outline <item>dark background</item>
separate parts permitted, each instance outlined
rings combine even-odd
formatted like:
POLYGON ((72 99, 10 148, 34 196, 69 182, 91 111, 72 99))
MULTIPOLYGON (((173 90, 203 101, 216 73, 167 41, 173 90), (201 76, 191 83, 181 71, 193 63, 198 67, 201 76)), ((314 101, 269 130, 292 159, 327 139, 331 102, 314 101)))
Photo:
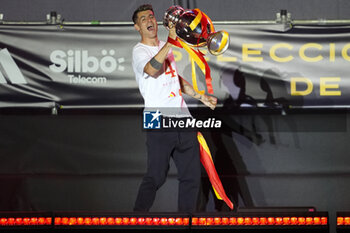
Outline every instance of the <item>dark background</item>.
MULTIPOLYGON (((142 176, 145 171, 146 156, 145 151, 145 133, 141 129, 142 120, 141 110, 62 111, 56 116, 51 116, 49 110, 22 109, 17 111, 7 110, 0 110, 0 211, 32 210, 41 211, 131 211, 142 176)), ((349 128, 349 116, 347 111, 321 110, 291 111, 284 115, 277 111, 266 111, 262 112, 234 110, 223 113, 219 109, 212 114, 221 116, 228 126, 224 131, 204 132, 228 196, 239 206, 256 207, 312 206, 321 211, 329 211, 331 219, 335 217, 335 211, 345 211, 350 209, 349 168, 350 161, 349 128)), ((345 0, 276 0, 196 1, 147 1, 152 3, 159 19, 170 5, 180 4, 186 8, 199 8, 208 14, 213 21, 266 20, 273 20, 281 8, 290 11, 293 19, 347 19, 350 11, 350 2, 345 0)), ((134 9, 144 1, 87 0, 0 0, 0 10, 6 21, 44 21, 49 11, 56 11, 67 21, 88 21, 92 20, 129 22, 134 9)), ((176 211, 177 187, 176 172, 172 164, 167 183, 160 189, 152 211, 176 211)), ((213 201, 212 194, 206 199, 206 193, 210 188, 203 172, 203 192, 201 200, 200 210, 215 211, 227 211, 226 207, 220 202, 213 201)))
POLYGON ((151 0, 148 1, 142 0, 53 0, 0 0, 0 13, 4 13, 4 20, 25 21, 46 21, 46 15, 51 11, 55 11, 61 15, 67 21, 88 21, 92 20, 111 21, 131 21, 132 14, 135 8, 141 4, 146 3, 151 3, 154 7, 155 13, 159 20, 170 5, 179 4, 186 8, 199 8, 207 14, 213 21, 248 20, 271 20, 275 19, 275 14, 282 9, 285 9, 292 13, 292 18, 297 19, 349 19, 350 2, 346 0, 266 0, 220 0, 216 1, 206 0, 166 0, 161 1, 151 0))

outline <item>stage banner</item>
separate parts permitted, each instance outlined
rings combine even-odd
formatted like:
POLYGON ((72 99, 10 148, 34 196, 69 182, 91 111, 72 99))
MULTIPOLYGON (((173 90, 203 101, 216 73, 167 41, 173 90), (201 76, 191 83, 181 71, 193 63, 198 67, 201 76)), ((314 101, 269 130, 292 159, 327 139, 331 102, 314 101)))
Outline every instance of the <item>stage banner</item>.
MULTIPOLYGON (((63 108, 143 108, 143 99, 138 90, 131 64, 133 46, 140 41, 140 37, 132 25, 119 26, 95 25, 84 26, 78 25, 0 25, 0 107, 50 107, 57 106, 63 108)), ((211 71, 214 94, 219 100, 218 107, 229 108, 280 108, 321 107, 350 107, 350 79, 349 75, 350 53, 350 26, 296 26, 289 28, 281 24, 271 25, 215 25, 216 30, 226 30, 230 35, 230 48, 221 56, 212 56, 205 48, 200 50, 205 54, 211 71)), ((179 48, 173 48, 179 74, 191 82, 192 68, 187 51, 179 48)), ((198 88, 205 91, 205 79, 200 69, 196 68, 198 88)), ((159 24, 159 38, 166 41, 167 30, 159 24)), ((197 101, 186 97, 191 107, 202 106, 197 101)))

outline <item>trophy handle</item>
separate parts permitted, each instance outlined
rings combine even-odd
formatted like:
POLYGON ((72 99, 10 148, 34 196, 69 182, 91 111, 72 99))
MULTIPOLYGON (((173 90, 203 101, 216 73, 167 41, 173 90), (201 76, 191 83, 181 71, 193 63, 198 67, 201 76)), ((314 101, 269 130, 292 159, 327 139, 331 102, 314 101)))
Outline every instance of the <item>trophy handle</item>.
POLYGON ((208 37, 207 42, 207 46, 210 53, 216 56, 217 56, 223 53, 227 50, 228 47, 230 42, 229 39, 229 33, 223 30, 221 31, 215 32, 210 34, 208 37))
POLYGON ((169 31, 169 22, 170 22, 175 26, 177 22, 178 22, 180 17, 183 13, 185 11, 182 7, 178 5, 174 5, 167 9, 167 10, 164 15, 163 20, 163 26, 167 28, 169 31))

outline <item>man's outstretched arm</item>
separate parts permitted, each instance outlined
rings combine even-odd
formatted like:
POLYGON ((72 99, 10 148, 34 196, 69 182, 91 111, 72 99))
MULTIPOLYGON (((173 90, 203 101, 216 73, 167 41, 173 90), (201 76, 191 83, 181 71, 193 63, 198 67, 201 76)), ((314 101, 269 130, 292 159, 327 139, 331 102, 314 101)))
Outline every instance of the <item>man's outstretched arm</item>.
POLYGON ((194 98, 199 100, 205 105, 209 107, 213 110, 215 109, 217 102, 217 98, 213 96, 203 95, 200 94, 195 91, 191 84, 186 81, 185 79, 180 76, 179 75, 179 79, 181 87, 182 92, 194 98))
MULTIPOLYGON (((144 72, 154 78, 158 78, 159 74, 159 70, 163 67, 163 64, 165 60, 167 57, 169 51, 172 46, 172 44, 168 42, 166 42, 166 43, 156 55, 146 64, 144 68, 144 72)), ((172 24, 171 24, 171 28, 169 29, 169 33, 168 37, 169 37, 174 40, 176 39, 176 34, 175 27, 172 26, 172 24)))

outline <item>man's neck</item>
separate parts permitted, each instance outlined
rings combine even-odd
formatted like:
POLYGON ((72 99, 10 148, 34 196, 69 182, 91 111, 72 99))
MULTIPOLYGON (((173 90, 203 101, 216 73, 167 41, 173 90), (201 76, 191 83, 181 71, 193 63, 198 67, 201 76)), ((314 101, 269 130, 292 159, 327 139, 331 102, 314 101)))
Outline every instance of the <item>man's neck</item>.
POLYGON ((142 38, 141 43, 142 43, 149 46, 157 46, 159 45, 159 41, 157 36, 156 38, 142 38))

